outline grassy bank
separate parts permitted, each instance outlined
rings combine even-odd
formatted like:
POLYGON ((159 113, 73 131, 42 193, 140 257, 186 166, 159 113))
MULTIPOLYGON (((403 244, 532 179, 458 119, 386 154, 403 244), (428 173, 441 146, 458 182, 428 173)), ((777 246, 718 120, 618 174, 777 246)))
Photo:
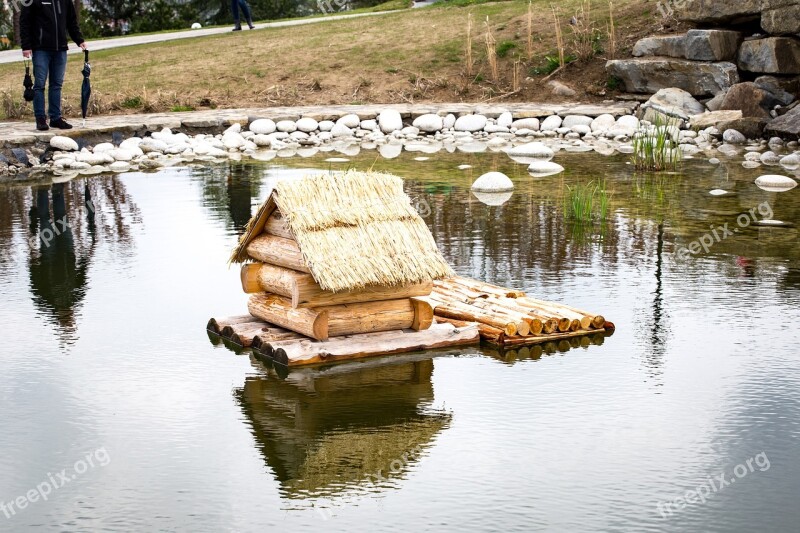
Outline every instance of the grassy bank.
MULTIPOLYGON (((450 0, 428 7, 376 16, 298 26, 228 34, 100 51, 93 54, 93 113, 129 113, 225 107, 390 102, 459 101, 554 101, 543 81, 559 65, 555 24, 549 1, 533 0, 529 40, 527 1, 482 2, 475 0, 450 0), (471 66, 467 61, 467 32, 471 35, 471 66)), ((609 2, 596 1, 590 5, 584 0, 563 0, 558 6, 566 60, 576 59, 552 77, 567 83, 580 92, 573 100, 594 100, 606 98, 614 91, 602 67, 614 48, 617 56, 627 55, 636 39, 661 25, 651 1, 635 0, 614 3, 614 40, 609 29, 609 2), (569 24, 574 15, 579 24, 569 24)), ((30 106, 21 105, 22 64, 0 65, 0 91, 4 116, 12 119, 30 115, 30 106)), ((64 90, 67 114, 75 116, 79 101, 81 57, 71 55, 64 90)))

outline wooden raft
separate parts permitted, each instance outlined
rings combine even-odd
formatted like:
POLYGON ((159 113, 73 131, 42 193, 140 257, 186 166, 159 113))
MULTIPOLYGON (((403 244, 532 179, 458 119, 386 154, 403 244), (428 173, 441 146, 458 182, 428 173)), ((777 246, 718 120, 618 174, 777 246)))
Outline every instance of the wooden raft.
MULTIPOLYGON (((430 296, 412 298, 413 301, 428 304, 433 310, 435 322, 429 329, 396 329, 378 332, 334 335, 326 340, 318 340, 248 315, 208 320, 207 329, 241 347, 250 348, 275 362, 288 366, 298 366, 356 359, 373 356, 469 345, 483 341, 502 347, 519 347, 552 343, 568 346, 583 337, 596 338, 613 330, 615 326, 601 315, 586 312, 565 305, 530 298, 525 293, 461 277, 456 277, 434 282, 430 296)), ((308 308, 297 312, 311 312, 308 308)), ((251 306, 251 312, 259 313, 251 306)))

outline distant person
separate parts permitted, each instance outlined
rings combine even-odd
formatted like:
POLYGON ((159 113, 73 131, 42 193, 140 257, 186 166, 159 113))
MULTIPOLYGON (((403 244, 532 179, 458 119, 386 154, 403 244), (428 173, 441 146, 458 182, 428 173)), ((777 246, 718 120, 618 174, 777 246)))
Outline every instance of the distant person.
POLYGON ((246 0, 231 0, 231 8, 234 20, 234 27, 233 31, 241 31, 242 29, 240 19, 240 8, 244 16, 250 30, 254 29, 255 27, 253 23, 250 8, 246 0))
POLYGON ((68 42, 67 35, 84 50, 88 49, 80 30, 75 6, 71 0, 29 0, 22 3, 20 15, 20 40, 24 58, 32 58, 34 74, 34 97, 33 104, 37 130, 48 130, 50 126, 61 129, 70 129, 73 127, 63 119, 61 108, 61 94, 67 59, 68 42), (44 90, 49 75, 48 100, 48 113, 45 112, 45 103, 44 90), (49 113, 50 125, 46 119, 49 113))

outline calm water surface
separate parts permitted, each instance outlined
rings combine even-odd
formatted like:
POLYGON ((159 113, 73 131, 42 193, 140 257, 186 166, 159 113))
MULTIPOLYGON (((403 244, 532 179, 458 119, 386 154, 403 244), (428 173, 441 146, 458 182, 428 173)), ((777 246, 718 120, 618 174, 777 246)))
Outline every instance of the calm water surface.
POLYGON ((502 154, 436 154, 419 163, 412 152, 388 161, 366 152, 346 164, 325 163, 326 153, 309 158, 168 169, 158 173, 87 177, 51 187, 2 187, 0 191, 0 319, 3 325, 0 442, 0 531, 44 530, 348 531, 797 531, 800 523, 800 252, 796 227, 738 226, 737 216, 761 204, 775 219, 800 224, 800 190, 766 194, 751 183, 770 169, 744 170, 737 159, 716 167, 699 160, 687 160, 681 175, 635 176, 624 158, 560 152, 555 160, 569 169, 563 175, 537 179, 502 154), (567 343, 505 353, 474 348, 280 373, 210 341, 204 330, 208 317, 242 313, 246 309, 236 270, 225 267, 228 255, 251 213, 277 180, 302 175, 308 170, 373 167, 401 175, 447 259, 459 273, 522 289, 533 295, 601 312, 619 328, 601 343, 567 343), (609 221, 587 228, 565 222, 560 210, 567 186, 604 179, 612 195, 609 221), (489 169, 507 172, 518 188, 503 206, 487 206, 469 193, 470 182, 489 169), (740 230, 701 254, 680 259, 675 252, 723 224, 740 230), (680 505, 679 498, 699 487, 710 494, 680 505), (44 228, 58 233, 46 247, 35 235, 44 228), (96 208, 91 214, 80 208, 88 197, 96 208), (715 198, 707 193, 719 187, 731 194, 715 198))

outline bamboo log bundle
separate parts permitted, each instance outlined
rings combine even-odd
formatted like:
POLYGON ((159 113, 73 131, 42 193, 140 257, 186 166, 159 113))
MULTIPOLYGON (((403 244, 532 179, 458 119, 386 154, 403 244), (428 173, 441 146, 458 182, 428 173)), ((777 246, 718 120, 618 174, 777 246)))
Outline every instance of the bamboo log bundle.
POLYGON ((426 301, 412 302, 410 298, 401 299, 338 305, 313 308, 293 308, 289 300, 281 296, 267 293, 252 295, 247 306, 251 314, 268 322, 319 340, 323 340, 335 336, 413 328, 424 329, 430 327, 433 319, 433 310, 426 301))
POLYGON ((310 340, 292 341, 277 341, 271 344, 274 362, 290 366, 296 366, 361 358, 366 356, 402 353, 473 344, 479 342, 479 332, 477 328, 471 327, 461 329, 448 324, 438 324, 427 330, 415 332, 391 331, 382 332, 368 337, 359 335, 340 337, 332 337, 324 342, 310 340))
POLYGON ((447 323, 459 328, 465 328, 472 325, 476 325, 480 333, 482 339, 498 344, 502 343, 505 337, 505 334, 503 330, 489 325, 476 322, 469 322, 437 316, 436 317, 436 323, 447 323))
POLYGON ((433 308, 436 316, 469 322, 479 322, 499 329, 503 331, 505 335, 516 335, 518 330, 518 321, 484 311, 484 310, 455 301, 444 302, 431 296, 416 298, 419 300, 426 299, 433 308))
POLYGON ((451 287, 454 285, 466 288, 474 292, 478 292, 501 297, 517 298, 525 296, 525 292, 521 291, 502 287, 459 276, 436 281, 434 286, 451 287))
POLYGON ((298 333, 278 327, 270 327, 268 330, 258 334, 252 340, 251 347, 257 350, 266 344, 273 341, 306 338, 308 338, 298 333))
POLYGON ((526 297, 521 299, 525 304, 542 309, 547 309, 553 312, 562 314, 564 316, 580 320, 582 329, 590 329, 590 327, 597 329, 602 329, 606 323, 605 318, 601 315, 592 314, 560 303, 544 301, 526 297))
POLYGON ((222 335, 222 331, 226 326, 253 321, 254 319, 252 315, 248 314, 246 315, 241 315, 219 318, 215 318, 213 317, 209 319, 206 329, 211 332, 217 335, 222 335))
POLYGON ((244 292, 250 294, 261 292, 267 292, 290 298, 293 308, 312 307, 399 299, 430 294, 432 287, 432 282, 398 286, 374 286, 352 291, 337 293, 323 290, 310 274, 266 263, 249 263, 241 266, 241 281, 244 292))
POLYGON ((262 234, 253 239, 247 247, 246 251, 251 258, 261 262, 268 263, 306 273, 310 273, 299 247, 296 241, 268 234, 262 234))

